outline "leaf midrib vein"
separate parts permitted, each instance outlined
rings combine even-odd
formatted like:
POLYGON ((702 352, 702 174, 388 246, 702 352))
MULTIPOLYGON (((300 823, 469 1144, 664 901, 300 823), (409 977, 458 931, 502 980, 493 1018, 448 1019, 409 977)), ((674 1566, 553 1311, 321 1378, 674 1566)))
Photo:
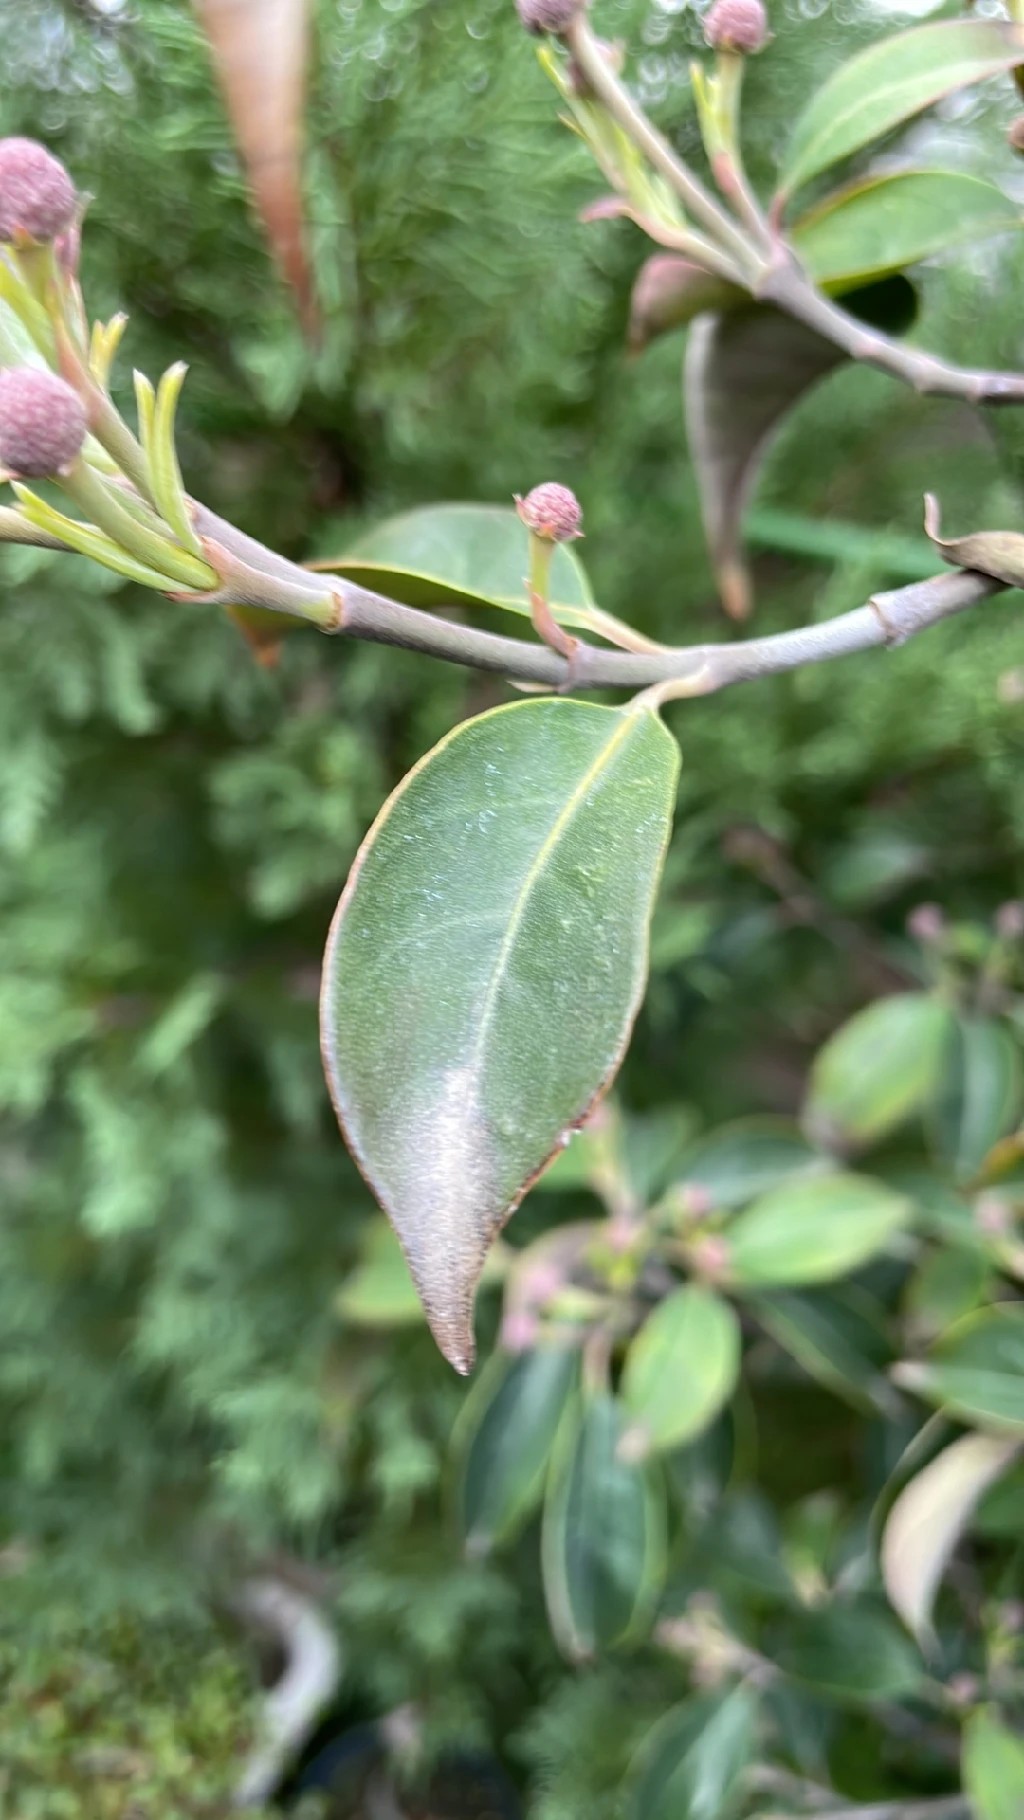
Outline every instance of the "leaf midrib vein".
POLYGON ((623 714, 623 723, 590 766, 566 801, 541 844, 518 893, 506 931, 494 963, 481 1011, 476 1040, 473 1047, 470 1064, 475 1086, 479 1078, 484 1052, 500 989, 506 973, 508 960, 534 890, 561 835, 576 815, 586 797, 619 748, 641 723, 641 717, 628 711, 623 714))

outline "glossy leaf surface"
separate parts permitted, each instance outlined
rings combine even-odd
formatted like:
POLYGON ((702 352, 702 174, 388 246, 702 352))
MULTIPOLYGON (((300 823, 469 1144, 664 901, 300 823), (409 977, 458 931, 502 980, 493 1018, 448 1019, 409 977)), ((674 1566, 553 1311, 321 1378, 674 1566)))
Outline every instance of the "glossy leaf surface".
POLYGON ((845 1173, 786 1184, 769 1193, 735 1218, 726 1231, 731 1279, 737 1286, 801 1285, 831 1280, 855 1270, 877 1253, 908 1220, 912 1208, 905 1198, 872 1178, 845 1173))
POLYGON ((490 1242, 566 1135, 584 1118, 619 1066, 646 979, 649 918, 670 825, 678 765, 676 745, 653 714, 554 699, 502 707, 458 728, 419 764, 384 806, 353 868, 328 939, 321 1004, 323 1059, 335 1107, 352 1151, 398 1233, 440 1348, 463 1371, 472 1364, 472 1301, 490 1242))
POLYGON ((543 1345, 514 1357, 499 1352, 490 1362, 464 1406, 454 1437, 458 1460, 457 1509, 460 1527, 472 1554, 484 1553, 513 1534, 540 1500, 551 1451, 578 1374, 578 1353, 567 1346, 543 1345))
POLYGON ((817 1137, 844 1150, 863 1147, 887 1135, 928 1103, 940 1079, 951 1016, 938 1000, 921 993, 907 993, 880 1000, 850 1019, 820 1051, 812 1071, 806 1122, 817 1137))
POLYGON ((542 1545, 544 1584, 551 1627, 561 1648, 573 1660, 585 1661, 643 1629, 660 1589, 665 1565, 665 1491, 657 1469, 623 1461, 619 1452, 624 1428, 623 1411, 611 1396, 601 1393, 568 1414, 559 1436, 545 1503, 542 1545))
POLYGON ((838 291, 894 273, 951 247, 1024 226, 1024 216, 1019 206, 992 183, 966 174, 939 170, 904 170, 872 176, 837 191, 793 224, 791 239, 809 273, 821 287, 838 291))
POLYGON ((1024 1438, 1024 1302, 1001 1302, 962 1322, 936 1346, 926 1361, 899 1368, 902 1381, 932 1402, 958 1418, 1001 1433, 1010 1433, 1024 1438))
POLYGON ((641 1752, 633 1797, 629 1810, 630 1820, 726 1820, 734 1811, 740 1778, 752 1755, 756 1737, 757 1697, 751 1689, 739 1686, 726 1695, 697 1696, 666 1715, 648 1739, 641 1752))
POLYGON ((1003 23, 966 20, 926 25, 881 39, 847 61, 815 93, 796 123, 781 173, 780 190, 787 195, 814 176, 885 135, 949 93, 1024 63, 1024 28, 1003 23))
POLYGON ((958 1182, 974 1179, 998 1140, 1012 1130, 1020 1117, 1022 1101, 1021 1062, 1018 1048, 1006 1025, 998 1019, 957 1017, 951 1030, 930 1123, 934 1142, 941 1157, 950 1165, 958 1182))
POLYGON ((673 1292, 655 1307, 629 1346, 620 1393, 631 1420, 630 1456, 640 1448, 669 1449, 692 1439, 708 1426, 734 1391, 739 1371, 741 1339, 738 1319, 727 1301, 701 1286, 691 1285, 673 1292))

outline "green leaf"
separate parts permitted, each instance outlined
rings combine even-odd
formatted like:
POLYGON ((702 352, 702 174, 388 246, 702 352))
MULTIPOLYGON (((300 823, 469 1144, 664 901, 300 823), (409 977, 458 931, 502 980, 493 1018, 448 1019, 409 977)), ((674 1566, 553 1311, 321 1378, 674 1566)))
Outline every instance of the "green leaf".
POLYGON ((750 1307, 765 1330, 809 1375, 859 1409, 875 1409, 891 1404, 894 1395, 882 1372, 888 1355, 884 1330, 857 1301, 850 1290, 847 1295, 786 1293, 755 1298, 750 1307))
POLYGON ((703 1136, 684 1159, 679 1186, 704 1190, 715 1208, 726 1210, 738 1208, 781 1183, 810 1170, 830 1167, 829 1161, 817 1154, 795 1124, 781 1118, 741 1118, 703 1136))
POLYGON ((1024 1811, 1024 1742, 1002 1722, 992 1708, 983 1708, 970 1716, 964 1728, 962 1755, 962 1779, 964 1791, 970 1801, 974 1820, 1019 1820, 1024 1811))
POLYGON ((887 1135, 928 1103, 940 1079, 951 1015, 937 999, 922 993, 906 993, 877 1001, 845 1024, 818 1053, 812 1072, 805 1121, 809 1130, 821 1140, 844 1151, 864 1147, 887 1135))
POLYGON ((843 351, 791 318, 763 305, 698 318, 689 332, 684 371, 684 395, 688 442, 698 484, 705 537, 723 606, 731 619, 748 618, 752 605, 752 588, 741 546, 740 528, 744 509, 751 494, 767 447, 786 415, 817 382, 844 362, 843 351))
POLYGON ((361 1262, 346 1278, 336 1298, 336 1306, 340 1314, 353 1325, 368 1328, 387 1328, 421 1323, 423 1316, 422 1306, 397 1238, 384 1220, 376 1218, 369 1223, 363 1242, 361 1262))
POLYGON ((1015 1440, 981 1434, 969 1434, 961 1437, 937 1456, 903 1489, 890 1511, 882 1538, 881 1565, 888 1598, 906 1625, 924 1643, 931 1635, 931 1612, 941 1578, 979 1499, 1012 1463, 1021 1444, 1015 1440))
POLYGON ((512 1536, 540 1502, 549 1459, 578 1371, 578 1351, 560 1345, 541 1345, 514 1358, 500 1352, 491 1359, 461 1411, 453 1439, 458 1465, 456 1496, 458 1520, 470 1552, 477 1556, 512 1536))
MULTIPOLYGON (((363 535, 342 557, 314 565, 409 605, 424 608, 440 606, 497 607, 529 618, 531 609, 526 582, 528 552, 526 531, 514 508, 454 503, 420 508, 385 521, 363 535)), ((596 606, 583 565, 572 547, 561 544, 554 549, 550 574, 551 608, 559 624, 587 630, 619 643, 626 628, 596 606)))
POLYGON ((983 1428, 1024 1436, 1024 1302, 999 1303, 963 1321, 938 1343, 925 1362, 913 1362, 897 1368, 900 1382, 947 1412, 983 1428))
POLYGON ((544 1508, 542 1550, 544 1586, 550 1622, 559 1647, 573 1660, 584 1661, 644 1630, 661 1589, 666 1561, 665 1483, 656 1468, 622 1460, 623 1413, 613 1397, 602 1393, 568 1411, 557 1440, 544 1508))
POLYGON ((864 178, 832 194, 792 225, 791 240, 810 275, 820 287, 840 292, 851 286, 892 274, 949 248, 1024 226, 1022 208, 991 183, 966 174, 936 170, 903 170, 864 178))
POLYGON ((997 1019, 957 1017, 952 1025, 930 1123, 934 1146, 959 1181, 971 1181, 978 1173, 994 1145, 1018 1123, 1022 1106, 1022 1081, 1019 1048, 1006 1024, 997 1019))
POLYGON ((728 1303, 707 1289, 694 1285, 675 1291, 657 1305, 631 1343, 625 1362, 621 1394, 632 1423, 627 1435, 629 1457, 636 1458, 639 1451, 671 1449, 693 1439, 709 1426, 732 1394, 738 1378, 741 1344, 739 1321, 728 1303))
POLYGON ((351 1149, 397 1231, 441 1350, 463 1372, 473 1361, 471 1305, 489 1245, 545 1164, 586 1115, 619 1066, 646 980, 649 918, 670 826, 679 761, 676 745, 653 714, 548 698, 499 708, 458 728, 419 764, 388 801, 363 844, 338 908, 326 950, 321 1007, 322 1047, 331 1097, 351 1149))
POLYGON ((844 1173, 787 1184, 769 1193, 735 1218, 726 1230, 730 1280, 739 1287, 797 1285, 828 1281, 857 1269, 885 1245, 909 1218, 911 1203, 884 1185, 867 1177, 844 1173))
POLYGON ((629 1810, 631 1820, 725 1820, 734 1811, 741 1777, 751 1759, 756 1741, 757 1695, 748 1687, 739 1687, 724 1695, 696 1696, 665 1716, 643 1744, 633 1775, 635 1782, 629 1810))
POLYGON ((814 94, 796 123, 780 176, 780 194, 787 196, 809 179, 891 131, 951 92, 1013 68, 1024 61, 1024 27, 994 22, 954 21, 923 26, 885 37, 845 62, 814 94))
POLYGON ((792 1614, 780 1623, 777 1634, 769 1639, 771 1657, 786 1674, 826 1695, 846 1701, 900 1699, 912 1693, 924 1676, 916 1649, 887 1613, 868 1605, 835 1604, 792 1614))

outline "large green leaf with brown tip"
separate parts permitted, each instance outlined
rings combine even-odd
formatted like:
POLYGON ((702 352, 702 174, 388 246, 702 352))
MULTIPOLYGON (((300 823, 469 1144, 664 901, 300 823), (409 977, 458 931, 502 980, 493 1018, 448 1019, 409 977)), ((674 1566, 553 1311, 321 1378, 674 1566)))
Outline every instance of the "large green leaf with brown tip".
POLYGON ((646 981, 649 919, 670 826, 678 766, 677 746, 652 712, 547 698, 499 708, 459 727, 417 766, 384 806, 356 861, 335 917, 325 957, 321 1011, 323 1054, 332 1098, 350 1147, 399 1235, 438 1344, 460 1371, 472 1365, 472 1303, 489 1244, 543 1167, 582 1119, 618 1069, 646 981))
POLYGON ((965 20, 926 25, 883 38, 847 61, 816 91, 796 123, 780 176, 780 192, 787 197, 811 178, 887 134, 947 94, 1024 63, 1024 27, 996 21, 965 20))

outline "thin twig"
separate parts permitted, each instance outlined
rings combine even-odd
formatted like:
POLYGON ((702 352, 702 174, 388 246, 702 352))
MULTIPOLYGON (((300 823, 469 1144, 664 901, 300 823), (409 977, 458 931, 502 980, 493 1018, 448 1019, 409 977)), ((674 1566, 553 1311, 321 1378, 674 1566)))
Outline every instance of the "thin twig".
POLYGON ((794 261, 773 266, 753 288, 760 301, 770 302, 846 352, 853 360, 872 365, 898 379, 920 394, 964 399, 972 403, 1024 404, 1024 374, 961 368, 872 329, 819 292, 794 261))
MULTIPOLYGON (((1003 583, 970 570, 953 570, 872 598, 866 605, 824 623, 749 640, 640 651, 601 648, 579 640, 570 663, 546 646, 497 634, 398 603, 336 575, 313 574, 265 547, 205 507, 193 505, 194 523, 223 581, 217 592, 183 596, 200 604, 258 606, 312 623, 328 633, 401 648, 551 690, 592 689, 653 690, 660 701, 709 694, 740 683, 884 646, 894 646, 1006 589, 1003 583)), ((0 510, 0 540, 34 544, 43 540, 16 512, 0 510)))

